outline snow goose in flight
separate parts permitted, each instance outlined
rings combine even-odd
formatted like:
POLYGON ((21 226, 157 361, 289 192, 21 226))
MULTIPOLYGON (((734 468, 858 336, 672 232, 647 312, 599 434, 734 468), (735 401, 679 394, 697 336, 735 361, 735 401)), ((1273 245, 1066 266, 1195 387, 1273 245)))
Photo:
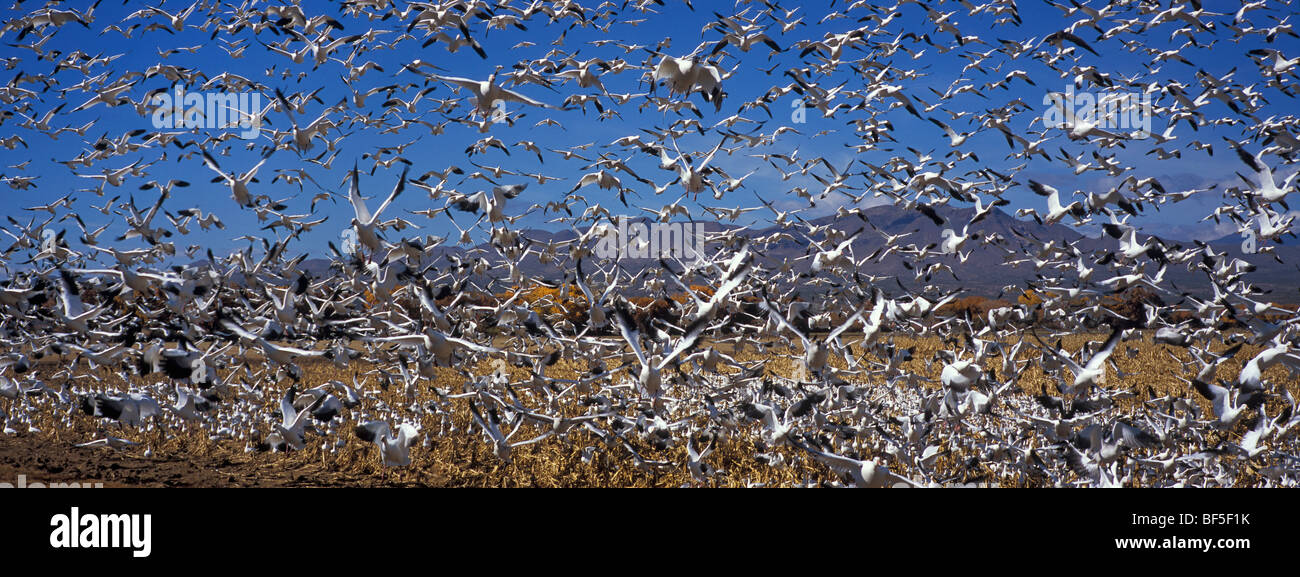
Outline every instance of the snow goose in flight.
POLYGON ((1064 42, 1070 42, 1085 49, 1095 55, 1099 55, 1086 41, 1074 34, 1065 30, 1061 30, 1047 36, 1038 44, 1047 43, 1054 45, 1059 51, 1063 46, 1064 42))
POLYGON ((1049 346, 1038 338, 1037 333, 1033 333, 1042 345, 1044 351, 1059 359, 1074 375, 1073 381, 1068 386, 1062 382, 1057 385, 1065 395, 1085 394, 1092 386, 1096 386, 1104 382, 1106 365, 1107 360, 1123 337, 1123 329, 1115 328, 1108 338, 1084 365, 1080 365, 1066 352, 1056 347, 1049 346))
POLYGON ((270 152, 264 155, 260 161, 250 170, 240 175, 223 171, 213 157, 205 150, 201 148, 201 155, 206 166, 219 175, 213 182, 225 181, 230 187, 232 198, 242 207, 251 207, 253 203, 253 197, 248 188, 249 182, 256 182, 256 175, 258 171, 270 157, 270 152))
POLYGON ((81 410, 86 414, 98 417, 113 419, 123 424, 136 427, 141 425, 150 418, 162 414, 162 409, 158 402, 143 393, 127 393, 119 396, 102 393, 82 397, 80 403, 81 410))
POLYGON ((303 126, 298 123, 294 113, 295 109, 277 87, 275 96, 281 105, 281 109, 289 118, 292 125, 291 133, 294 148, 300 153, 309 150, 313 147, 313 141, 318 135, 324 139, 326 130, 335 126, 328 118, 330 111, 335 109, 328 109, 308 125, 303 126))
POLYGON ((1066 96, 1062 93, 1053 92, 1048 94, 1057 113, 1062 116, 1061 123, 1056 127, 1064 129, 1071 140, 1085 139, 1093 137, 1098 137, 1116 140, 1123 140, 1128 138, 1127 136, 1099 128, 1099 119, 1087 115, 1082 118, 1077 117, 1069 108, 1073 104, 1066 101, 1066 96))
MULTIPOLYGON (((1284 198, 1291 192, 1296 179, 1300 171, 1294 172, 1287 177, 1279 188, 1274 178, 1272 169, 1262 161, 1263 152, 1256 155, 1249 154, 1239 146, 1236 151, 1240 159, 1255 172, 1255 180, 1258 184, 1251 184, 1254 188, 1253 193, 1266 204, 1275 203, 1281 204, 1285 208, 1289 210, 1284 198)), ((1251 182, 1246 177, 1242 176, 1243 181, 1251 182)))
POLYGON ((175 390, 177 400, 175 404, 166 406, 168 410, 182 419, 188 421, 197 421, 203 418, 200 413, 211 411, 215 408, 212 402, 206 398, 198 395, 186 388, 176 385, 175 390))
POLYGON ((486 419, 474 401, 470 399, 469 406, 474 423, 478 426, 493 444, 493 453, 506 464, 510 464, 512 460, 511 454, 512 446, 509 442, 509 437, 500 428, 500 418, 494 406, 488 406, 486 410, 487 415, 486 419))
POLYGON ((1191 384, 1198 394, 1209 401, 1215 418, 1215 426, 1223 431, 1233 428, 1249 409, 1241 400, 1240 395, 1242 389, 1236 387, 1230 388, 1205 382, 1198 379, 1189 380, 1177 375, 1174 375, 1184 382, 1191 384))
POLYGON ((664 55, 654 70, 651 76, 652 87, 664 80, 668 86, 671 94, 687 94, 697 91, 701 92, 707 102, 712 102, 716 109, 720 111, 724 94, 721 85, 723 76, 718 67, 711 64, 701 63, 698 56, 694 55, 683 58, 677 58, 664 55))
POLYGON ((1300 64, 1300 56, 1288 59, 1278 50, 1269 48, 1260 48, 1249 51, 1248 54, 1255 56, 1271 56, 1274 60, 1273 65, 1268 69, 1272 76, 1280 76, 1286 73, 1300 64))
POLYGON ((404 191, 410 166, 405 167, 399 180, 386 200, 372 214, 368 209, 359 189, 359 170, 354 162, 351 186, 349 190, 349 198, 353 206, 355 215, 351 223, 356 230, 359 241, 371 251, 378 252, 383 248, 376 229, 376 224, 380 216, 396 197, 404 191))
POLYGON ((918 118, 922 118, 917 110, 915 105, 912 101, 903 91, 903 87, 898 85, 882 85, 868 92, 861 106, 865 106, 878 96, 895 99, 898 102, 910 113, 918 118))
POLYGON ((694 480, 700 483, 705 483, 716 471, 711 465, 703 460, 714 450, 715 435, 707 432, 700 436, 703 446, 702 450, 697 450, 695 443, 695 435, 688 435, 687 439, 688 461, 688 467, 694 480))
POLYGON ((227 318, 217 321, 220 326, 238 336, 240 340, 250 343, 259 345, 266 358, 281 365, 287 365, 296 366, 299 358, 306 357, 322 357, 326 355, 327 351, 306 350, 294 347, 273 344, 261 336, 251 333, 235 322, 227 318))
POLYGON ((295 409, 291 398, 293 394, 292 389, 287 391, 280 403, 281 421, 274 424, 274 431, 267 436, 266 442, 274 451, 283 452, 290 449, 301 450, 305 447, 305 427, 307 423, 307 418, 311 413, 325 397, 320 397, 315 404, 302 411, 295 409))
MULTIPOLYGON (((174 14, 169 13, 157 7, 149 7, 135 12, 127 16, 124 20, 128 20, 136 18, 145 18, 151 16, 161 16, 168 20, 171 28, 178 32, 183 31, 186 19, 188 19, 200 5, 200 1, 196 0, 189 7, 174 14)), ((173 31, 166 28, 159 28, 170 33, 173 31)))
POLYGON ((542 102, 505 88, 496 79, 503 66, 497 66, 487 80, 479 80, 428 73, 407 66, 406 69, 416 72, 429 78, 458 86, 471 92, 474 96, 475 112, 487 117, 499 110, 500 103, 511 102, 526 105, 558 110, 561 108, 542 102))
POLYGON ((155 283, 175 283, 180 284, 184 281, 178 277, 161 275, 145 272, 133 271, 124 266, 116 269, 70 269, 79 274, 107 274, 119 277, 124 285, 134 292, 143 295, 149 295, 155 283))
POLYGON ((583 271, 582 261, 580 257, 576 263, 576 282, 587 300, 589 311, 589 331, 604 327, 607 323, 607 316, 603 304, 605 300, 617 287, 617 283, 611 283, 598 298, 584 279, 585 275, 583 271))
POLYGON ((1080 202, 1074 201, 1065 206, 1061 206, 1059 191, 1053 187, 1030 179, 1029 186, 1034 193, 1048 198, 1048 214, 1041 221, 1047 225, 1054 225, 1068 214, 1073 216, 1079 222, 1087 216, 1086 210, 1080 202))
POLYGON ((491 354, 506 354, 510 356, 529 358, 534 358, 538 355, 513 352, 479 344, 469 340, 448 335, 431 327, 425 329, 423 333, 415 333, 381 337, 366 337, 366 342, 391 343, 401 346, 420 348, 431 353, 437 365, 446 367, 453 366, 459 360, 455 353, 461 349, 468 349, 475 352, 491 354))
POLYGON ((697 164, 692 155, 683 155, 677 147, 676 139, 673 143, 674 149, 677 153, 677 158, 669 158, 666 148, 660 148, 660 168, 677 172, 679 181, 688 193, 698 193, 714 185, 705 178, 717 170, 709 166, 718 151, 727 140, 723 139, 706 155, 697 164))
POLYGON ((418 430, 413 424, 403 423, 397 427, 397 435, 394 435, 388 423, 383 421, 370 421, 357 426, 354 430, 356 436, 366 442, 374 442, 379 449, 381 462, 384 467, 408 466, 411 462, 409 451, 418 434, 418 430))
MULTIPOLYGON (((779 325, 789 330, 801 339, 804 349, 804 366, 811 375, 820 377, 829 360, 831 343, 836 342, 841 334, 848 330, 860 320, 866 308, 866 302, 841 325, 830 332, 824 340, 815 341, 793 325, 767 297, 765 291, 762 296, 761 307, 768 312, 769 318, 776 320, 779 325)), ((876 312, 883 313, 879 293, 876 300, 877 306, 872 316, 876 317, 876 312)))
POLYGON ((83 334, 90 331, 89 321, 94 319, 107 309, 105 304, 87 310, 81 300, 75 279, 70 272, 60 269, 60 299, 62 303, 62 307, 59 312, 65 325, 83 334))
POLYGON ((922 485, 910 479, 891 472, 887 466, 870 459, 863 460, 855 459, 815 449, 798 440, 790 439, 791 444, 805 451, 815 459, 826 464, 836 471, 849 474, 853 479, 856 487, 863 488, 880 488, 904 485, 911 487, 918 487, 922 485))
MULTIPOLYGON (((1122 262, 1130 261, 1140 256, 1145 255, 1159 263, 1165 263, 1169 261, 1164 253, 1164 244, 1157 238, 1151 235, 1145 243, 1138 243, 1136 239, 1136 227, 1129 225, 1120 225, 1109 223, 1103 223, 1103 229, 1106 234, 1119 240, 1120 249, 1118 253, 1107 253, 1117 255, 1122 262)), ((1108 259, 1104 258, 1097 264, 1106 264, 1108 259)))
POLYGON ((946 133, 950 140, 951 147, 956 148, 960 147, 973 133, 958 133, 949 125, 933 117, 929 117, 930 121, 941 128, 946 133))
POLYGON ((105 184, 117 187, 122 185, 127 177, 133 175, 138 175, 140 161, 138 160, 131 164, 119 169, 112 169, 106 168, 102 169, 101 174, 87 174, 75 173, 79 177, 84 178, 97 179, 101 181, 100 188, 105 184))

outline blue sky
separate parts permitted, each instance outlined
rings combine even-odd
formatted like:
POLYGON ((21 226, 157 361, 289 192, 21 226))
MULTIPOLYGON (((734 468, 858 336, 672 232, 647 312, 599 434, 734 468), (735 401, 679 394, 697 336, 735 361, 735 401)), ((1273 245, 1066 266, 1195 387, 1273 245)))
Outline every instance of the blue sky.
MULTIPOLYGON (((527 206, 562 199, 585 170, 583 160, 566 161, 548 150, 594 143, 583 155, 614 154, 659 185, 674 178, 653 157, 608 145, 616 139, 696 117, 638 109, 644 98, 618 107, 600 97, 622 117, 600 121, 594 109, 561 111, 511 105, 506 112, 519 116, 513 126, 496 123, 487 134, 453 122, 436 137, 418 125, 394 134, 357 124, 329 134, 330 141, 343 136, 331 169, 305 162, 295 150, 277 150, 262 169, 252 192, 287 201, 286 214, 306 214, 318 188, 271 181, 277 170, 304 169, 338 200, 318 202, 314 218, 330 219, 291 245, 290 253, 326 257, 326 241, 337 242, 352 216, 345 179, 354 162, 362 166, 361 186, 373 209, 394 186, 402 165, 368 174, 371 163, 364 154, 414 141, 402 155, 413 163, 412 176, 458 164, 468 174, 480 169, 469 163, 563 178, 541 186, 534 180, 506 212, 520 215, 527 206), (509 155, 493 148, 468 158, 464 149, 487 135, 509 144, 528 139, 542 147, 545 162, 516 146, 509 155), (536 125, 549 116, 563 127, 536 125)), ((83 138, 67 132, 57 138, 18 125, 25 120, 17 114, 0 125, 0 136, 20 135, 29 147, 1 151, 4 174, 36 176, 36 189, 5 190, 0 212, 23 223, 49 214, 24 210, 73 193, 74 207, 90 229, 111 223, 103 244, 142 248, 140 239, 112 243, 126 228, 119 218, 91 210, 114 196, 133 198, 143 211, 157 199, 157 191, 138 189, 147 180, 187 179, 192 186, 175 190, 163 207, 171 212, 192 207, 217 214, 229 228, 172 239, 180 252, 193 245, 222 254, 248 246, 233 238, 246 234, 276 238, 251 210, 243 210, 190 149, 151 147, 74 170, 83 175, 146 161, 148 176, 104 189, 104 197, 83 190, 93 184, 57 162, 72 159, 103 134, 112 139, 136 129, 157 130, 131 107, 96 105, 82 112, 69 112, 92 96, 80 90, 59 91, 86 78, 79 70, 61 70, 23 46, 39 38, 5 31, 0 53, 14 65, 7 75, 44 75, 59 83, 43 93, 39 83, 21 85, 41 93, 26 114, 37 117, 66 102, 50 123, 55 127, 94 124, 83 138)), ((488 54, 485 60, 466 47, 451 54, 440 41, 422 49, 426 34, 418 28, 393 48, 356 54, 354 64, 371 60, 381 65, 352 83, 357 91, 397 83, 417 84, 398 97, 409 100, 427 81, 401 68, 416 58, 444 68, 443 74, 483 79, 499 65, 508 73, 517 63, 545 59, 556 49, 577 58, 626 59, 628 70, 600 76, 609 93, 644 93, 651 89, 639 67, 648 54, 640 48, 628 53, 608 41, 653 47, 670 38, 665 54, 681 57, 722 35, 716 30, 700 31, 720 13, 758 12, 763 6, 696 2, 695 11, 670 0, 655 13, 622 16, 605 30, 535 17, 519 28, 489 29, 484 21, 473 21, 471 32, 488 54)), ((191 27, 179 33, 142 29, 158 17, 120 21, 139 7, 103 3, 89 28, 63 25, 41 49, 120 57, 89 72, 112 79, 162 63, 202 71, 209 79, 227 71, 265 84, 264 106, 278 87, 286 94, 321 89, 304 116, 310 119, 351 94, 341 79, 348 69, 332 60, 317 67, 268 52, 257 42, 280 43, 285 36, 247 29, 217 38, 246 44, 242 58, 232 58, 207 31, 191 27), (141 23, 129 40, 106 26, 141 23), (161 57, 158 50, 193 46, 200 49, 161 57), (281 79, 283 69, 296 77, 281 79)), ((757 108, 739 114, 764 123, 763 134, 786 125, 800 132, 781 134, 772 146, 721 154, 713 163, 735 177, 754 171, 741 188, 717 200, 708 194, 686 200, 694 218, 711 218, 699 206, 760 206, 755 193, 783 208, 808 208, 792 187, 821 188, 813 178, 796 176, 787 181, 753 153, 798 151, 801 158, 823 157, 839 168, 853 158, 879 166, 897 154, 914 161, 909 146, 940 160, 953 149, 939 127, 897 108, 878 116, 893 123, 892 141, 859 155, 846 146, 862 143, 850 121, 868 117, 866 111, 841 111, 831 119, 810 108, 803 124, 791 120, 797 94, 787 94, 770 103, 772 118, 757 108)), ((918 57, 900 51, 880 62, 919 73, 915 80, 890 80, 912 97, 938 105, 931 88, 942 92, 963 76, 964 55, 993 50, 1000 40, 1038 40, 1069 25, 1061 10, 1042 2, 1020 2, 1021 25, 993 25, 993 16, 970 16, 959 2, 932 6, 951 18, 965 35, 976 35, 988 43, 956 46, 951 35, 936 28, 920 5, 910 2, 873 42, 889 42, 906 33, 928 34, 937 46, 902 40, 918 57)), ((1198 95, 1197 68, 1219 77, 1235 69, 1233 80, 1244 85, 1256 83, 1271 103, 1256 114, 1260 119, 1295 113, 1294 100, 1262 84, 1259 68, 1245 52, 1265 44, 1256 36, 1234 43, 1228 30, 1200 33, 1182 52, 1196 67, 1170 61, 1151 74, 1149 54, 1128 51, 1122 40, 1161 50, 1179 47, 1188 37, 1169 38, 1180 24, 1160 24, 1139 35, 1123 34, 1101 43, 1091 28, 1077 30, 1100 54, 1081 52, 1079 65, 1158 83, 1181 82, 1198 95)), ((786 34, 766 18, 767 32, 786 51, 774 55, 762 44, 745 53, 729 47, 720 64, 732 73, 723 83, 726 96, 721 111, 692 94, 706 128, 738 112, 740 105, 792 80, 782 72, 807 65, 792 44, 858 28, 869 11, 857 8, 846 17, 821 21, 826 12, 805 4, 792 16, 805 21, 786 34)), ((1133 141, 1116 156, 1138 178, 1156 176, 1171 191, 1210 186, 1236 186, 1242 163, 1224 146, 1223 137, 1246 138, 1241 126, 1189 128, 1185 122, 1174 128, 1182 159, 1156 161, 1148 141, 1133 141), (1214 144, 1216 155, 1184 148, 1193 140, 1214 144)), ((967 132, 974 129, 969 116, 954 121, 946 111, 980 113, 1019 99, 1030 106, 1009 124, 1025 131, 1047 109, 1042 100, 1048 91, 1064 91, 1071 81, 1026 54, 1014 60, 996 52, 982 64, 992 73, 968 72, 966 82, 980 86, 1018 68, 1027 71, 1037 87, 1018 80, 1010 88, 956 95, 928 114, 967 132)), ((1223 201, 1217 190, 1134 220, 1147 232, 1187 236, 1212 234, 1199 220, 1223 201)), ((1033 178, 1068 192, 1096 190, 1121 180, 1095 171, 1077 177, 1059 161, 1033 157, 1015 177, 1022 184, 1033 178)), ((1006 173, 1023 161, 1005 158, 1010 150, 1000 132, 985 128, 959 148, 977 153, 981 161, 960 161, 947 177, 980 181, 966 172, 985 167, 1006 173)), ((422 228, 385 234, 389 240, 417 235, 454 235, 456 229, 442 215, 433 220, 407 213, 445 205, 410 186, 384 217, 404 217, 422 228)), ((588 187, 577 193, 618 213, 638 215, 676 201, 684 192, 678 184, 656 197, 651 186, 622 177, 635 192, 625 209, 610 192, 588 187)), ((405 23, 345 17, 334 2, 305 2, 307 9, 331 15, 346 28, 333 36, 388 30, 377 39, 387 43, 405 34, 405 23)), ((264 135, 245 151, 246 140, 232 139, 210 147, 225 170, 243 172, 257 163, 270 140, 264 135)), ((835 73, 814 78, 819 86, 861 90, 867 83, 847 63, 874 55, 869 47, 847 51, 835 73)), ((597 92, 557 82, 552 88, 531 84, 513 87, 528 96, 559 106, 569 94, 597 92)), ((1093 143, 1072 142, 1054 129, 1046 149, 1055 158, 1060 148, 1076 156, 1098 149, 1093 143)), ((680 138, 680 150, 711 150, 724 136, 713 130, 680 138)), ((1020 185, 1007 192, 1011 209, 1046 206, 1044 200, 1020 185)), ((140 80, 127 96, 139 102, 149 90, 172 87, 162 76, 140 80)), ((483 181, 452 178, 446 187, 471 194, 491 185, 483 181)), ((555 228, 540 208, 512 226, 555 228)), ((1258 28, 1273 24, 1268 17, 1286 17, 1276 6, 1248 14, 1258 28)), ((1212 101, 1201 109, 1209 118, 1236 116, 1224 103, 1212 101)), ((820 217, 845 204, 843 197, 822 202, 805 214, 820 217)), ((1300 53, 1300 43, 1285 34, 1270 46, 1288 54, 1300 53)), ((415 116, 437 124, 446 118, 423 101, 415 116)), ((432 82, 428 100, 456 96, 447 84, 432 82)), ((738 222, 767 226, 772 213, 756 210, 738 222)), ((1235 12, 1236 2, 1205 2, 1207 11, 1235 12)), ((379 117, 384 97, 378 93, 363 111, 379 117)), ((267 115, 276 130, 289 126, 283 112, 267 115)), ((80 232, 69 219, 56 225, 74 239, 80 232)), ((12 20, 33 6, 4 10, 3 19, 12 20)), ((471 108, 466 102, 447 115, 463 119, 471 108)), ((1155 117, 1152 130, 1163 133, 1170 119, 1155 117)), ((500 184, 530 182, 525 176, 506 176, 500 184)), ((196 130, 189 138, 220 134, 221 130, 196 130)), ((164 9, 178 11, 189 4, 166 2, 164 9)), ((461 226, 472 222, 471 215, 455 214, 461 226)), ((326 150, 318 139, 308 158, 326 150)), ((733 129, 745 133, 757 125, 741 123, 733 129)), ((1153 15, 1127 14, 1148 21, 1153 15)))

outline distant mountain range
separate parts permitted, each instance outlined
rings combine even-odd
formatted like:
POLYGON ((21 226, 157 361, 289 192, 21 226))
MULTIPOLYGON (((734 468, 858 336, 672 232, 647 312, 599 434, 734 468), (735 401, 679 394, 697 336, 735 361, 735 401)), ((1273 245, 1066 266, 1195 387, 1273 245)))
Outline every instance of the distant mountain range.
MULTIPOLYGON (((964 263, 955 255, 929 256, 925 262, 941 262, 951 267, 953 274, 941 270, 919 280, 909 257, 895 253, 863 263, 859 270, 863 276, 898 277, 880 285, 889 293, 899 289, 899 282, 910 291, 930 283, 944 290, 964 289, 968 294, 993 297, 1004 292, 1004 287, 1026 288, 1028 282, 1037 282, 1038 276, 1076 278, 1073 270, 1036 270, 1019 236, 1060 245, 1071 243, 1086 255, 1085 264, 1095 267, 1093 283, 1111 276, 1106 266, 1092 263, 1106 251, 1118 250, 1119 241, 1107 236, 1092 239, 1063 224, 1047 225, 1030 220, 1021 220, 996 208, 984 219, 967 230, 980 235, 980 241, 968 241, 962 253, 970 252, 964 263), (998 246, 983 243, 992 235, 1006 240, 998 246)), ((1282 264, 1267 254, 1242 254, 1240 237, 1231 235, 1208 241, 1215 250, 1254 264, 1258 269, 1247 276, 1251 282, 1270 293, 1269 299, 1279 302, 1300 301, 1300 245, 1276 245, 1273 252, 1286 263, 1282 264)), ((868 222, 889 235, 909 233, 900 243, 922 247, 934 244, 933 254, 943 240, 945 227, 959 233, 974 215, 974 208, 935 207, 935 213, 946 221, 942 227, 920 212, 885 204, 862 211, 868 222)), ((737 233, 751 238, 773 237, 784 231, 789 236, 766 247, 759 262, 770 268, 778 268, 787 261, 796 273, 808 272, 812 258, 803 258, 811 245, 796 226, 786 229, 776 225, 737 233)), ((815 227, 825 227, 849 235, 863 229, 851 246, 859 261, 885 247, 885 238, 856 216, 830 216, 808 221, 815 227)), ((1204 298, 1213 292, 1204 272, 1187 270, 1187 264, 1171 265, 1165 275, 1164 287, 1204 298)), ((541 262, 536 254, 531 254, 518 265, 525 276, 560 281, 573 267, 565 258, 563 267, 541 262)), ((562 243, 578 238, 574 231, 520 230, 521 236, 537 244, 562 243)), ((329 259, 306 259, 298 267, 319 279, 331 275, 329 259)), ((469 250, 453 246, 440 246, 428 251, 429 256, 464 257, 469 250)), ((659 266, 656 259, 623 259, 624 268, 634 274, 649 266, 659 266)), ((711 220, 701 222, 710 234, 741 228, 711 220)), ((1194 247, 1192 240, 1160 238, 1168 246, 1194 247)), ((811 284, 799 291, 805 295, 829 289, 811 284)), ((1146 273, 1153 276, 1159 268, 1151 261, 1146 266, 1146 273)), ((485 244, 476 247, 493 256, 497 252, 485 244)), ((820 243, 827 235, 823 231, 812 237, 820 243)), ((482 287, 490 279, 475 279, 482 287)), ((632 222, 651 222, 643 217, 632 222)), ((556 252, 567 256, 566 247, 556 252)), ((1148 238, 1139 231, 1140 242, 1148 238)))

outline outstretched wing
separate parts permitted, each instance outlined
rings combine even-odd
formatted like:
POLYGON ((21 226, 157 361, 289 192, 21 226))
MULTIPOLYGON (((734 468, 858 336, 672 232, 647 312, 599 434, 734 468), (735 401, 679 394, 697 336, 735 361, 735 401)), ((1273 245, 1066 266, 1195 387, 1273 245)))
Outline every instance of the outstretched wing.
POLYGON ((352 172, 352 179, 351 186, 349 190, 349 197, 354 209, 356 220, 361 223, 367 224, 373 221, 373 219, 365 204, 364 200, 361 196, 359 188, 359 171, 356 163, 354 161, 354 169, 352 172))

